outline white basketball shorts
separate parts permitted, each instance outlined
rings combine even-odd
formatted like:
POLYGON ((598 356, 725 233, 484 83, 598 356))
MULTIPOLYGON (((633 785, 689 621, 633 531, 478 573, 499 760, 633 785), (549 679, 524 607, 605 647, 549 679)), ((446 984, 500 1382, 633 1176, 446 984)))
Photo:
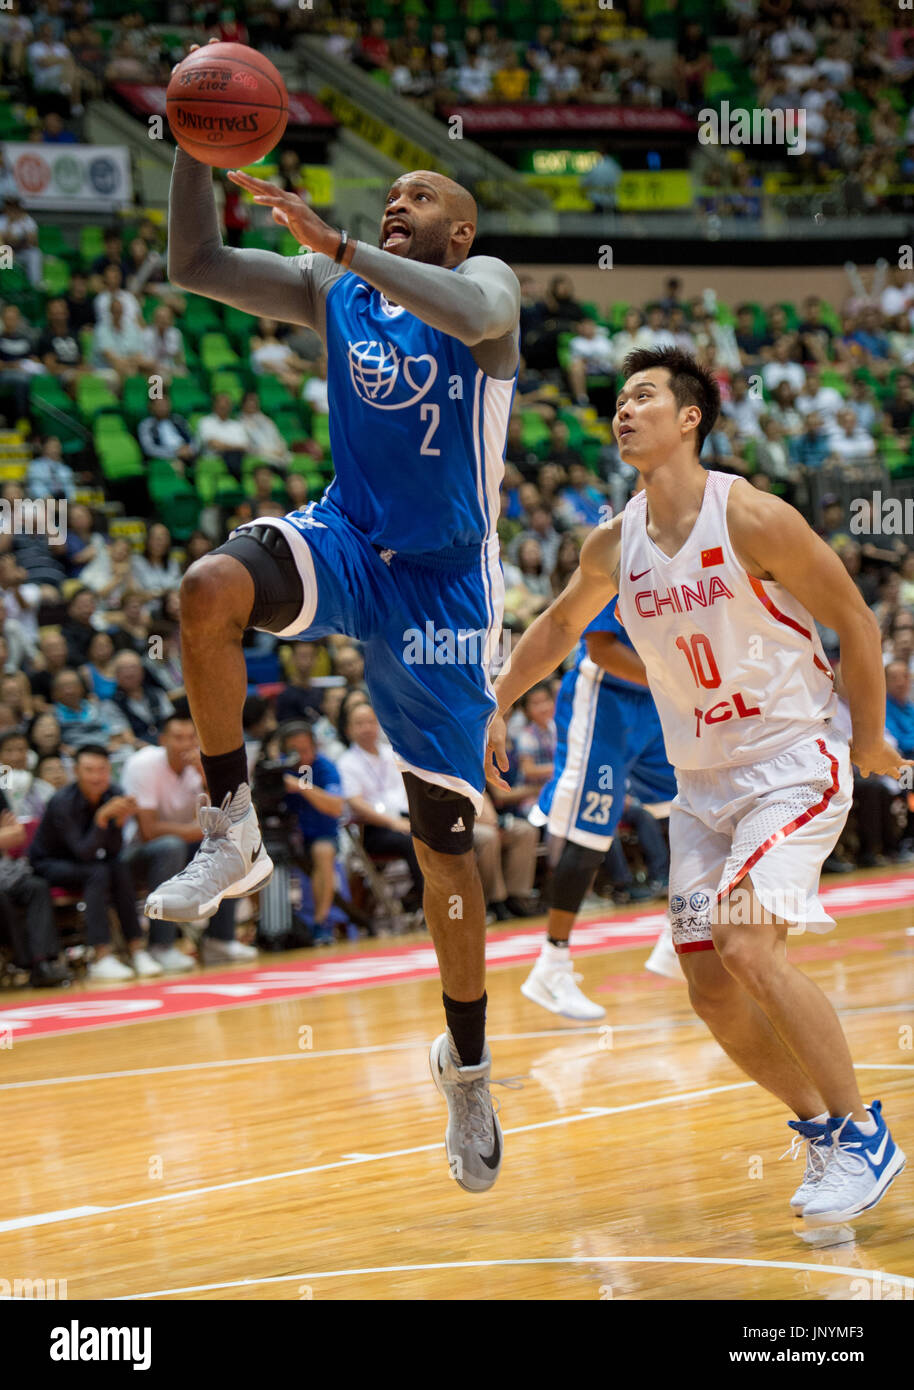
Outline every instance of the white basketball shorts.
POLYGON ((834 925, 818 898, 820 870, 837 843, 851 806, 853 781, 848 742, 843 735, 827 726, 821 736, 805 737, 791 749, 756 764, 701 771, 677 771, 678 793, 669 815, 671 860, 669 910, 674 945, 678 953, 713 949, 712 928, 717 923, 751 923, 750 894, 730 892, 747 874, 767 919, 790 922, 789 933, 830 931, 834 925))

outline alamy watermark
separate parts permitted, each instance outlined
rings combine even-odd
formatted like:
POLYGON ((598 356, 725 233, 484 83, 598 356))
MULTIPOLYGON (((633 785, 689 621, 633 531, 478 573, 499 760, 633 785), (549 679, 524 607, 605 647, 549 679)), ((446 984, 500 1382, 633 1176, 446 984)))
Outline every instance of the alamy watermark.
POLYGON ((803 155, 806 150, 806 112, 804 108, 779 109, 731 107, 728 101, 723 100, 719 112, 712 108, 706 108, 699 112, 698 141, 704 145, 784 145, 789 156, 803 155))
POLYGON ((67 499, 43 499, 17 498, 13 500, 0 499, 0 533, 19 535, 45 535, 56 544, 67 539, 67 499))

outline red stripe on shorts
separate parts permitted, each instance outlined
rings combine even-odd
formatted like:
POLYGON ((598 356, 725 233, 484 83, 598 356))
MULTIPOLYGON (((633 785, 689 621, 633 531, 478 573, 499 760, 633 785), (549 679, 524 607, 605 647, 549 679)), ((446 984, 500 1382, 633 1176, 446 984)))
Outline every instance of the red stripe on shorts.
POLYGON ((733 889, 735 885, 759 860, 769 849, 826 809, 834 795, 839 790, 838 773, 838 761, 827 749, 823 740, 817 739, 817 745, 820 750, 829 760, 831 765, 832 781, 819 803, 797 817, 787 825, 773 834, 754 851, 728 885, 717 893, 718 902, 733 889))

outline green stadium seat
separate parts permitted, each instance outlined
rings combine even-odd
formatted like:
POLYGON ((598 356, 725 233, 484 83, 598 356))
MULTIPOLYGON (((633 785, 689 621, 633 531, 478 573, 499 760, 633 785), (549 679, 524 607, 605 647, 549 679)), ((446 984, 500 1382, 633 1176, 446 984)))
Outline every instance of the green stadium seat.
POLYGON ((159 506, 162 520, 168 528, 173 538, 182 543, 187 541, 199 525, 200 499, 192 490, 184 491, 179 489, 167 499, 163 499, 159 506))
POLYGON ((272 376, 256 376, 256 389, 259 401, 264 414, 272 416, 275 412, 288 409, 294 406, 296 399, 285 385, 272 376))
POLYGON ((236 348, 241 349, 247 356, 247 345, 256 328, 257 321, 255 317, 243 311, 227 305, 224 310, 224 324, 226 333, 236 348))
POLYGON ((225 368, 234 367, 240 362, 239 356, 232 347, 224 332, 206 332, 200 339, 199 348, 201 361, 205 371, 211 374, 225 368))
POLYGON ((101 411, 119 410, 119 401, 106 384, 99 378, 89 375, 83 375, 78 378, 76 390, 77 407, 81 417, 86 420, 90 420, 101 411))
POLYGON ((42 266, 42 288, 50 296, 56 297, 65 294, 69 286, 71 278, 70 268, 66 261, 54 255, 44 255, 42 266))
POLYGON ((245 386, 241 376, 237 371, 221 370, 213 373, 210 378, 210 389, 213 396, 222 393, 228 394, 231 398, 234 405, 239 405, 245 392, 245 386))
POLYGON ((105 253, 103 229, 99 224, 92 224, 80 228, 79 248, 80 256, 87 269, 90 263, 105 253))
POLYGON ((290 445, 296 441, 310 437, 310 430, 304 426, 298 414, 293 410, 279 410, 272 416, 279 432, 285 442, 290 445))
POLYGON ((329 416, 315 413, 312 422, 312 437, 320 446, 326 457, 330 454, 329 416))
POLYGON ((195 340, 209 332, 220 332, 222 328, 222 320, 213 301, 194 295, 188 295, 186 299, 185 310, 178 323, 181 330, 195 340))
POLYGON ((521 435, 523 447, 538 453, 548 444, 550 437, 549 428, 541 415, 534 411, 523 411, 521 416, 522 422, 522 430, 521 435))
POLYGON ((146 376, 139 375, 127 378, 124 383, 122 398, 122 407, 124 412, 134 429, 138 423, 150 413, 149 381, 146 376))
POLYGON ((241 247, 248 249, 256 249, 272 251, 276 249, 279 238, 278 227, 275 235, 267 228, 250 228, 241 233, 241 247))
POLYGON ((38 235, 38 244, 40 249, 45 256, 52 256, 63 257, 70 254, 72 249, 67 242, 62 231, 57 225, 47 224, 39 226, 38 235))
POLYGON ((221 457, 214 455, 204 455, 196 461, 194 473, 194 485, 198 499, 204 505, 209 505, 215 501, 221 490, 223 494, 234 481, 221 457))
POLYGON ((737 89, 736 83, 728 72, 712 71, 705 76, 703 90, 704 99, 712 103, 717 103, 732 96, 737 89))
POLYGON ((92 426, 93 435, 97 443, 99 439, 104 439, 130 433, 127 422, 121 414, 112 412, 105 412, 96 416, 92 426))
POLYGON ((170 393, 172 407, 175 413, 188 417, 198 410, 208 412, 211 402, 210 396, 193 377, 175 377, 171 382, 170 393))
POLYGON ((49 374, 45 376, 37 376, 31 381, 30 400, 33 405, 41 401, 70 413, 74 412, 74 403, 61 386, 57 378, 49 374))
POLYGON ((100 460, 102 475, 110 481, 145 475, 145 467, 139 445, 133 437, 126 432, 122 434, 112 434, 96 439, 96 450, 100 460))

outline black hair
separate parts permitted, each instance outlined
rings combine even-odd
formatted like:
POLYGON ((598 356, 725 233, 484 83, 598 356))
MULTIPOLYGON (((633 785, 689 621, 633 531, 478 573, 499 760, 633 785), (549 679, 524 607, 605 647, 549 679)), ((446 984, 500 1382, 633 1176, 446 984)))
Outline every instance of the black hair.
POLYGON ((544 692, 552 699, 553 693, 549 685, 546 681, 541 681, 530 687, 520 699, 521 706, 526 713, 530 699, 533 695, 539 692, 544 692))
POLYGON ((186 697, 180 696, 172 701, 173 707, 172 711, 165 719, 161 721, 160 730, 164 730, 172 721, 192 722, 192 716, 190 710, 188 701, 186 697))
POLYGON ((695 404, 701 410, 701 419, 697 430, 698 455, 719 416, 721 403, 720 389, 714 377, 690 354, 678 348, 637 349, 627 356, 623 365, 623 376, 626 381, 636 374, 650 369, 665 368, 670 374, 670 387, 678 409, 695 404))
POLYGON ((259 696, 254 695, 246 697, 243 707, 242 718, 243 729, 246 731, 258 724, 265 716, 269 708, 269 701, 259 696))
POLYGON ((27 742, 27 735, 24 729, 19 726, 10 726, 0 731, 0 750, 4 747, 6 743, 13 739, 25 739, 27 742))
POLYGON ((80 746, 76 751, 74 757, 76 763, 83 755, 91 755, 103 757, 110 762, 110 754, 108 749, 104 746, 98 743, 87 743, 80 746))

